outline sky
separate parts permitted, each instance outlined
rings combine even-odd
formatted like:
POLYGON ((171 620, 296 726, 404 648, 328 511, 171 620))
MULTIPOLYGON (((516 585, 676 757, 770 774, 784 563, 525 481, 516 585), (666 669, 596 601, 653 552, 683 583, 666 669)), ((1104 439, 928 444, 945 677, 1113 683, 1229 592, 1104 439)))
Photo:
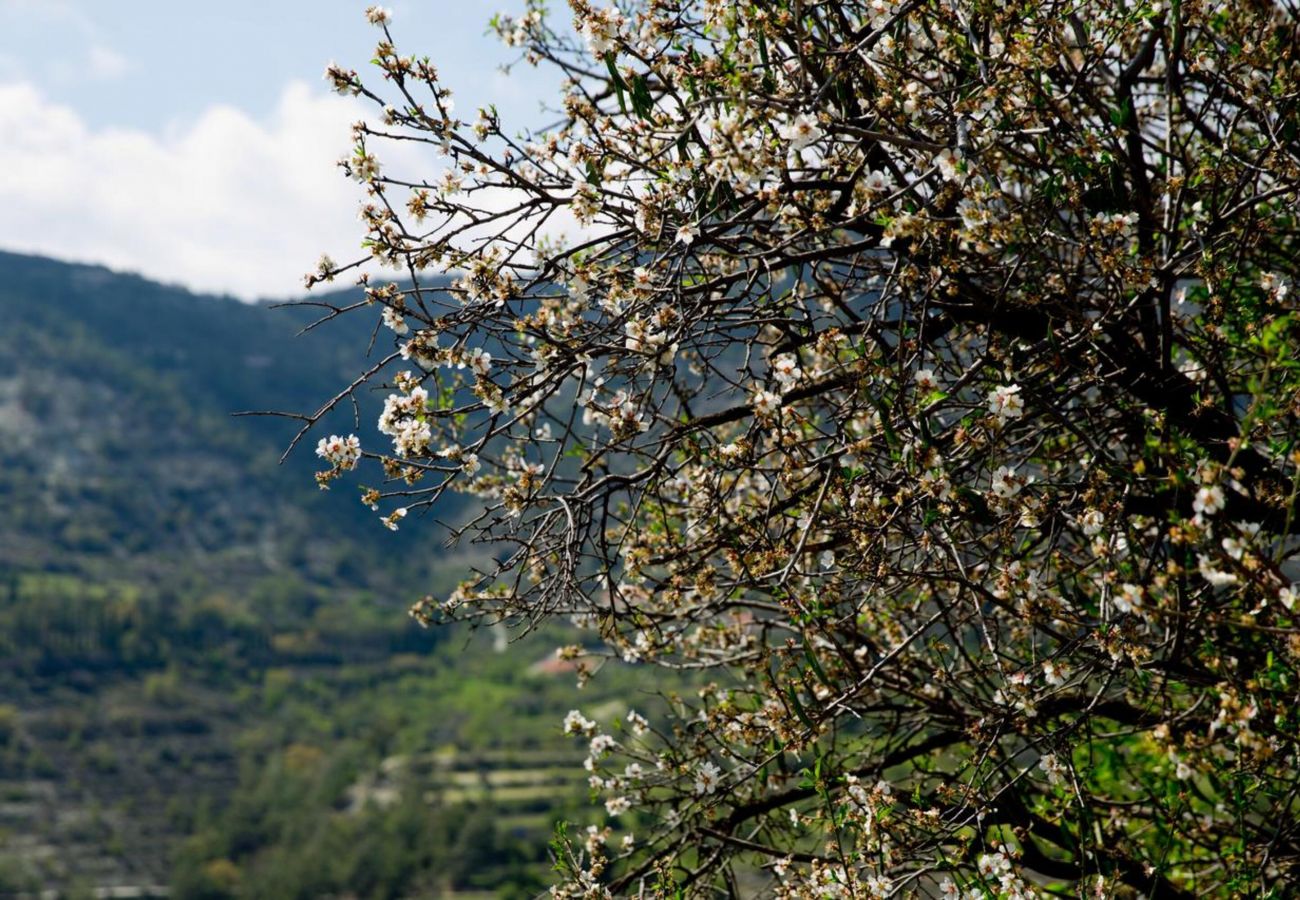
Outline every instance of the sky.
MULTIPOLYGON (((379 31, 365 22, 366 3, 355 0, 181 0, 0 0, 0 248, 101 264, 204 292, 227 293, 246 299, 294 295, 322 252, 341 260, 355 255, 363 235, 355 213, 363 192, 334 165, 350 149, 349 124, 367 113, 359 100, 330 93, 320 75, 331 60, 366 75, 379 31)), ((471 121, 477 107, 495 104, 508 131, 542 123, 540 102, 554 96, 554 82, 522 62, 511 76, 499 70, 515 53, 484 32, 494 11, 520 12, 523 0, 389 0, 398 52, 430 57, 455 95, 457 113, 471 121)), ((438 157, 403 147, 395 162, 431 180, 440 168, 438 157)))

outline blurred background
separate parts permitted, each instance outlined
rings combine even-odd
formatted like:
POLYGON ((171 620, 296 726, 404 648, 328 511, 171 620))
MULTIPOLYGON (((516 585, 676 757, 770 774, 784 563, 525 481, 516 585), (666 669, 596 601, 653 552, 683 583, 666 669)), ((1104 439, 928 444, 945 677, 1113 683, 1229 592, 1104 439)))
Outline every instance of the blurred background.
MULTIPOLYGON (((0 0, 0 631, 0 897, 328 897, 531 896, 546 882, 546 840, 557 818, 583 823, 589 813, 579 748, 560 735, 559 721, 570 707, 613 719, 636 693, 627 674, 613 670, 579 694, 572 673, 554 660, 555 633, 527 641, 416 627, 404 611, 418 597, 448 592, 478 559, 475 549, 443 549, 435 523, 408 520, 395 536, 359 503, 355 481, 319 492, 312 478, 314 437, 282 467, 277 461, 294 430, 286 420, 231 418, 240 409, 314 410, 360 368, 373 322, 350 316, 299 338, 304 310, 274 310, 259 298, 292 298, 322 251, 344 260, 359 247, 358 190, 333 164, 350 150, 348 125, 362 114, 356 100, 330 95, 319 75, 330 60, 364 72, 378 34, 352 0, 180 4, 149 0, 0 0)), ((534 70, 502 75, 509 52, 484 34, 494 8, 481 1, 391 3, 399 50, 432 57, 466 117, 490 103, 517 129, 540 122, 539 101, 554 92, 534 70)), ((374 409, 362 409, 359 424, 345 410, 321 433, 357 431, 375 446, 374 409)), ((449 500, 436 516, 451 520, 469 511, 449 500)), ((432 180, 439 161, 407 157, 432 180)))

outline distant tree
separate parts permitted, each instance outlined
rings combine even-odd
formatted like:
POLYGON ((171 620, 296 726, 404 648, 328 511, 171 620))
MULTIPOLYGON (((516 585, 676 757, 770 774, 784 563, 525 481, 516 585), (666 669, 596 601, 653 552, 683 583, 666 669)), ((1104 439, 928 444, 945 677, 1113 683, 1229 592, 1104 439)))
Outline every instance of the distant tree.
POLYGON ((699 694, 672 698, 670 721, 651 723, 630 711, 617 727, 572 713, 565 728, 591 741, 591 770, 614 826, 563 844, 561 896, 1283 896, 1300 880, 1300 610, 1295 609, 1300 520, 1300 332, 1295 289, 1300 168, 1300 26, 1295 2, 907 0, 640 0, 603 8, 572 0, 573 30, 534 3, 492 24, 525 64, 557 70, 565 80, 553 127, 513 137, 490 108, 462 121, 431 62, 395 50, 387 10, 370 8, 382 85, 331 65, 332 86, 376 103, 342 168, 366 187, 366 259, 321 265, 308 284, 377 265, 394 267, 406 288, 361 275, 365 299, 326 312, 377 316, 390 330, 374 363, 325 408, 375 386, 389 391, 379 426, 393 447, 364 448, 348 436, 322 439, 323 485, 372 460, 385 480, 363 496, 392 528, 452 490, 482 498, 481 512, 455 534, 491 545, 500 564, 412 610, 419 619, 537 624, 561 616, 591 635, 561 652, 588 675, 605 659, 705 672, 699 694), (380 160, 396 141, 421 143, 445 158, 441 172, 395 172, 380 160))

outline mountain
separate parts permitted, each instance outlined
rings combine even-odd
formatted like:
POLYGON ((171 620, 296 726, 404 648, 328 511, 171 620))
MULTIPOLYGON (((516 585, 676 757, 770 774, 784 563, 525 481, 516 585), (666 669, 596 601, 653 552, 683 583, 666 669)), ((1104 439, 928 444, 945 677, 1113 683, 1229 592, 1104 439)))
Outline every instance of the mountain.
MULTIPOLYGON (((342 541, 391 550, 394 543, 351 493, 318 491, 309 473, 317 462, 306 442, 283 468, 275 463, 297 424, 283 419, 231 419, 231 412, 246 410, 312 411, 351 378, 368 337, 360 316, 344 316, 304 336, 295 336, 312 319, 311 311, 202 296, 99 268, 0 253, 0 440, 5 464, 0 473, 0 503, 9 513, 0 525, 0 564, 46 570, 90 571, 204 565, 224 570, 306 564, 317 570, 346 563, 321 557, 319 548, 342 541)), ((353 428, 341 413, 323 427, 353 428)))
MULTIPOLYGON (((501 652, 499 640, 418 628, 403 612, 414 597, 447 590, 473 561, 466 551, 441 549, 430 527, 389 532, 358 501, 355 484, 321 492, 314 483, 314 436, 280 466, 294 421, 231 416, 242 410, 311 411, 358 372, 374 323, 361 314, 341 317, 300 336, 313 311, 206 296, 98 268, 0 252, 0 896, 169 895, 176 897, 415 896, 467 890, 528 894, 544 882, 546 837, 556 817, 578 815, 584 793, 578 752, 560 736, 557 722, 574 705, 613 704, 633 690, 617 673, 582 693, 538 662, 554 644, 522 641, 501 652)), ((373 435, 374 404, 364 399, 360 427, 341 409, 321 429, 373 435)), ((453 519, 465 511, 446 505, 438 514, 453 519)))

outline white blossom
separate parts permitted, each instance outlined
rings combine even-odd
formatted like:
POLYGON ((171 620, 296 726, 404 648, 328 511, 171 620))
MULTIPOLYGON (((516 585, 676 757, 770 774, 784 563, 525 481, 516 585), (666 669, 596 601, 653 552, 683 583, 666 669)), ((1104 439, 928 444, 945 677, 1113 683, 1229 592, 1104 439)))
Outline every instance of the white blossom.
POLYGON ((892 185, 892 179, 888 174, 879 170, 872 170, 866 177, 863 182, 867 191, 874 194, 883 193, 889 190, 892 185))
POLYGON ((994 473, 992 477, 992 491, 998 498, 1005 499, 1013 498, 1022 489, 1022 480, 1013 469, 1007 466, 1000 466, 994 473))
POLYGON ((788 389, 798 382, 803 375, 796 358, 793 354, 784 354, 772 360, 772 373, 784 388, 788 389))
POLYGON ((780 136, 789 143, 791 150, 797 152, 801 150, 820 139, 823 133, 816 116, 810 113, 804 113, 796 116, 778 129, 780 136))
POLYGON ((963 153, 957 149, 943 148, 934 159, 934 163, 938 168, 943 178, 948 181, 956 180, 961 174, 960 167, 963 161, 963 153))
POLYGON ((1062 783, 1067 770, 1055 754, 1046 754, 1040 760, 1039 765, 1046 775, 1049 783, 1053 785, 1058 785, 1062 783))
POLYGON ((711 762, 703 762, 696 770, 694 784, 694 790, 697 795, 708 795, 717 790, 720 782, 721 773, 719 768, 711 762))
POLYGON ((781 395, 765 390, 759 390, 753 396, 751 405, 760 419, 771 419, 777 416, 780 411, 782 404, 781 395))
POLYGON ((595 734, 597 727, 595 722, 587 719, 577 710, 571 710, 566 714, 563 724, 565 734, 591 736, 595 734))
POLYGON ((933 370, 928 368, 924 368, 917 371, 914 375, 914 380, 919 390, 928 393, 933 392, 939 389, 940 384, 933 370))
POLYGON ((1113 597, 1113 603, 1118 610, 1123 613, 1134 613, 1142 608, 1142 589, 1136 585, 1125 582, 1113 597))
POLYGON ((492 361, 492 354, 483 348, 476 348, 466 351, 461 367, 467 365, 478 375, 483 376, 488 374, 490 370, 492 361))
POLYGON ((1011 863, 1008 857, 1002 852, 997 852, 992 854, 984 854, 979 857, 977 864, 979 872, 986 877, 998 877, 1011 871, 1011 863))
POLYGON ((1197 514, 1212 515, 1223 509, 1225 502, 1225 496, 1222 488, 1217 485, 1209 485, 1199 488, 1193 500, 1193 509, 1197 514))
POLYGON ((391 307, 385 307, 382 313, 382 318, 383 324, 389 328, 397 335, 404 335, 408 333, 409 327, 400 312, 391 307))
POLYGON ((618 36, 623 23, 623 17, 617 9, 607 8, 594 11, 583 18, 579 29, 592 55, 598 58, 602 57, 616 48, 618 36))
POLYGON ((1080 524, 1084 535, 1090 537, 1097 535, 1102 530, 1105 525, 1105 516, 1099 509, 1088 509, 1079 519, 1080 524))
POLYGON ((350 470, 355 469, 361 456, 361 449, 359 439, 355 434, 344 437, 337 435, 331 435, 320 440, 316 449, 316 455, 322 458, 332 466, 342 470, 350 470))
POLYGON ((1001 424, 1022 417, 1024 413, 1024 402, 1020 395, 1020 385, 1012 384, 997 387, 988 394, 988 407, 990 412, 997 417, 1001 424))
POLYGON ((1282 604, 1284 608, 1290 611, 1294 608, 1297 601, 1300 597, 1300 584, 1293 584, 1281 589, 1278 594, 1278 601, 1282 604))
POLYGON ((1281 301, 1288 295, 1290 285, 1284 276, 1274 272, 1265 272, 1260 275, 1259 286, 1276 301, 1281 301))
POLYGON ((1235 584, 1238 580, 1236 575, 1216 568, 1212 559, 1201 554, 1198 558, 1198 570, 1201 575, 1211 586, 1220 587, 1235 584))
POLYGON ((633 734, 637 736, 642 736, 649 730, 649 721, 643 716, 634 710, 629 710, 627 717, 627 723, 633 734))
POLYGON ((1069 671, 1067 667, 1052 660, 1047 660, 1042 663, 1042 669, 1045 681, 1052 686, 1060 686, 1066 683, 1069 676, 1069 671))

